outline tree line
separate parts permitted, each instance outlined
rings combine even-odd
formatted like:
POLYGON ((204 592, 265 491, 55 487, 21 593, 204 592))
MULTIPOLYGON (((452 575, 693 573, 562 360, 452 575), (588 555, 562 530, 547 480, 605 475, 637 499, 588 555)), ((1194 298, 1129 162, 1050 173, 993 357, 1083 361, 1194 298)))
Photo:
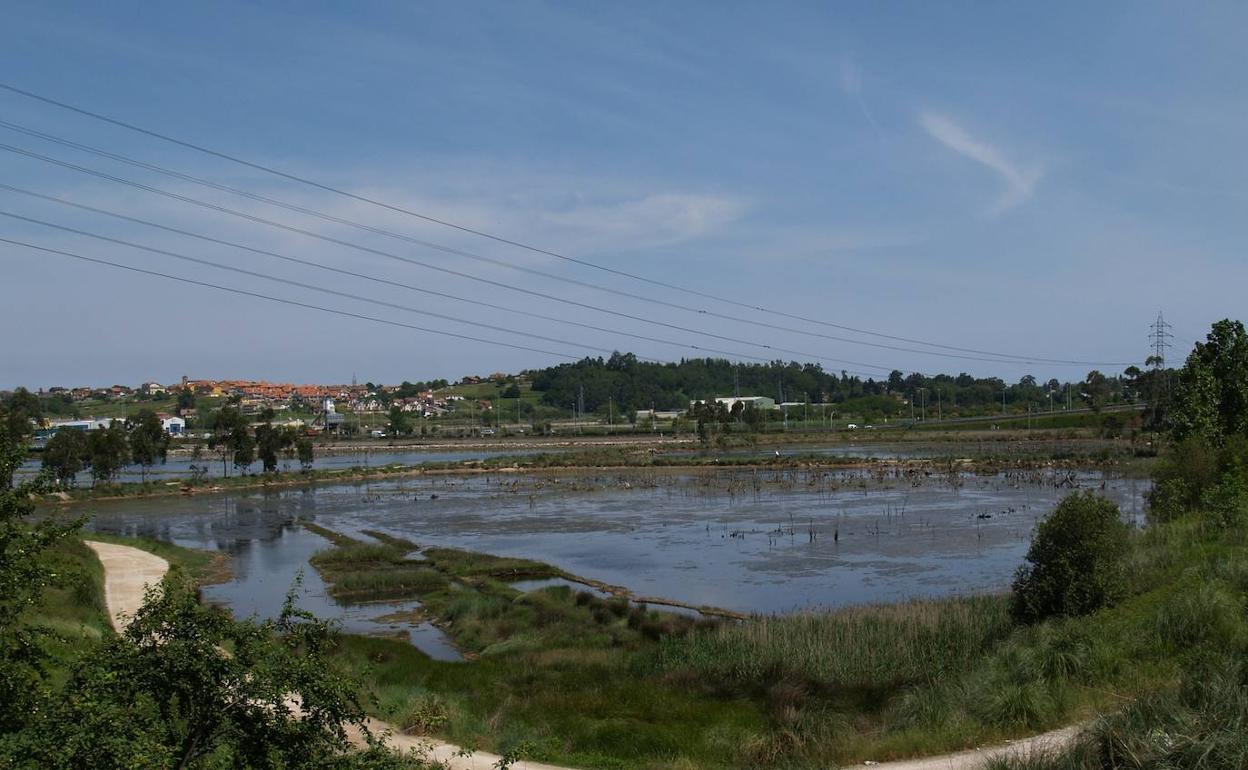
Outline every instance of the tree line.
POLYGON ((242 473, 258 459, 265 473, 276 472, 280 455, 296 456, 303 470, 310 469, 315 458, 312 441, 293 426, 276 426, 271 423, 275 414, 271 408, 261 411, 261 422, 253 427, 250 421, 235 406, 225 406, 210 415, 207 424, 211 431, 208 443, 209 449, 218 451, 221 457, 223 474, 227 476, 230 464, 242 473))
POLYGON ((940 401, 944 408, 971 413, 989 411, 1003 405, 1017 409, 1064 403, 1068 396, 1072 403, 1094 407, 1142 400, 1158 389, 1155 382, 1171 374, 1130 367, 1120 375, 1109 375, 1093 370, 1081 381, 1065 382, 1053 378, 1044 383, 1030 374, 1011 384, 998 377, 975 377, 965 373, 928 375, 895 370, 879 379, 825 371, 820 364, 777 361, 766 363, 737 363, 725 359, 697 358, 668 363, 640 361, 634 354, 617 352, 608 358, 596 357, 525 372, 544 404, 565 409, 580 407, 587 413, 605 412, 611 404, 622 410, 686 410, 692 401, 734 394, 771 397, 780 403, 838 404, 866 400, 879 409, 888 407, 900 415, 900 400, 934 406, 940 401))
MULTIPOLYGON (((113 420, 107 427, 94 430, 60 429, 49 439, 42 454, 42 465, 61 486, 72 486, 81 472, 89 471, 94 484, 113 482, 126 466, 136 464, 141 468, 143 482, 150 467, 166 461, 171 439, 156 414, 150 410, 142 410, 126 420, 113 420)), ((242 472, 259 460, 265 473, 276 472, 281 456, 297 457, 303 471, 310 469, 314 461, 314 444, 294 427, 272 425, 273 411, 267 409, 261 416, 262 422, 254 426, 236 407, 226 406, 211 414, 206 422, 211 431, 208 447, 220 453, 225 476, 231 466, 242 472)), ((29 435, 30 418, 23 412, 23 418, 9 424, 11 435, 29 435)))
POLYGON ((42 457, 42 465, 62 486, 72 486, 80 472, 89 471, 94 483, 111 482, 127 464, 139 464, 145 481, 147 472, 152 466, 166 461, 170 439, 159 418, 153 411, 145 409, 124 420, 113 420, 108 427, 89 431, 69 428, 58 430, 48 441, 42 457))

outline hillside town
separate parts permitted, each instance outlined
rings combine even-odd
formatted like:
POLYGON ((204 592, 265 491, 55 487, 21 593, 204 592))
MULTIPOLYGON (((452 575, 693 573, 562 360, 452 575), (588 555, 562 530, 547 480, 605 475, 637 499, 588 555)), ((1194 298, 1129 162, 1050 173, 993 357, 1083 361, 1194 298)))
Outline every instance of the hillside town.
MULTIPOLYGON (((474 399, 446 390, 453 386, 445 380, 394 385, 368 383, 336 384, 295 384, 262 380, 214 379, 194 379, 184 376, 178 382, 165 384, 152 380, 133 386, 118 384, 100 387, 84 386, 75 387, 53 386, 31 392, 46 406, 35 435, 35 446, 40 446, 59 429, 88 430, 105 429, 125 415, 104 414, 118 409, 152 407, 166 432, 173 437, 186 435, 206 414, 200 413, 228 403, 246 417, 267 416, 275 423, 311 434, 344 429, 347 415, 380 415, 397 412, 411 418, 445 417, 465 408, 477 416, 492 413, 495 404, 489 399, 474 399), (61 407, 56 410, 47 410, 48 404, 61 407)), ((466 386, 513 381, 513 376, 496 373, 487 377, 467 375, 454 385, 466 386)))

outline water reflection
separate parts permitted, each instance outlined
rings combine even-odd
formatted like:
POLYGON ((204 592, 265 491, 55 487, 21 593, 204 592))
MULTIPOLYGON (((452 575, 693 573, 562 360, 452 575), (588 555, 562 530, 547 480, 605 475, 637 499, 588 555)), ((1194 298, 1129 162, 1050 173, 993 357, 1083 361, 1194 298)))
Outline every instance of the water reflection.
MULTIPOLYGON (((297 525, 303 519, 362 538, 361 529, 380 530, 425 545, 443 545, 543 560, 579 575, 630 588, 634 593, 747 612, 768 612, 1004 589, 1025 552, 1032 528, 1071 488, 1054 486, 1055 476, 1029 481, 1007 476, 875 480, 859 472, 754 472, 734 470, 708 475, 613 476, 604 473, 565 477, 519 477, 504 474, 461 478, 433 478, 297 490, 283 489, 176 498, 98 502, 91 526, 110 532, 156 537, 191 547, 221 550, 238 556, 234 582, 208 592, 240 614, 273 615, 299 570, 305 571, 301 602, 319 614, 342 618, 349 629, 393 630, 369 620, 385 613, 373 607, 362 613, 333 604, 307 560, 324 542, 297 525)), ((1061 482, 1101 490, 1139 522, 1148 482, 1085 472, 1061 482)))

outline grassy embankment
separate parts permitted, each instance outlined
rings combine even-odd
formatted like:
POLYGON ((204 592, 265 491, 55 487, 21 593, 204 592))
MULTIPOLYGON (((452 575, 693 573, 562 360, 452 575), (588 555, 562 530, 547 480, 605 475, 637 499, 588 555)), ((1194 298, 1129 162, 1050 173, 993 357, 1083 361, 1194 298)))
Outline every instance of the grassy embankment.
POLYGON ((1011 623, 1002 596, 975 597, 750 619, 743 623, 673 625, 650 633, 630 633, 635 622, 626 604, 581 612, 577 594, 558 587, 521 595, 487 576, 477 586, 420 594, 428 612, 477 660, 465 665, 432 661, 406 644, 384 639, 345 638, 341 656, 378 684, 377 712, 416 730, 431 730, 464 743, 504 749, 526 740, 538 758, 593 767, 800 767, 936 753, 1016 737, 1154 702, 1176 691, 1194 662, 1248 653, 1248 564, 1245 533, 1211 527, 1197 518, 1185 518, 1135 534, 1131 549, 1129 598, 1089 616, 1020 627, 1011 623))
POLYGON ((967 598, 730 623, 699 621, 556 586, 522 594, 508 585, 509 579, 562 575, 549 565, 448 549, 425 549, 416 560, 407 558, 416 545, 375 533, 378 543, 364 543, 315 527, 335 545, 312 559, 338 597, 351 602, 402 596, 422 601, 422 616, 440 625, 472 660, 468 663, 435 662, 402 641, 344 636, 341 659, 375 684, 375 713, 413 732, 434 732, 464 744, 506 750, 526 742, 537 758, 589 767, 687 767, 790 766, 827 761, 842 734, 868 728, 891 694, 920 679, 959 673, 1010 631, 1002 597, 967 598))
MULTIPOLYGON (((1171 691, 1194 661, 1242 656, 1247 650, 1248 541, 1243 532, 1216 529, 1191 518, 1157 526, 1136 536, 1132 549, 1130 597, 1119 605, 1082 618, 1052 620, 1035 626, 1012 628, 983 623, 984 639, 997 638, 977 654, 973 647, 917 636, 913 645, 898 640, 903 655, 884 667, 873 663, 876 651, 852 643, 847 647, 823 625, 833 616, 796 616, 731 627, 664 643, 660 658, 665 668, 751 687, 788 680, 805 695, 806 706, 795 705, 795 724, 800 725, 802 708, 820 708, 817 688, 874 690, 879 697, 877 710, 828 715, 825 738, 808 729, 774 733, 775 747, 846 760, 926 753, 1049 729, 1105 711, 1116 712, 1140 694, 1171 691), (948 651, 948 656, 928 664, 928 643, 948 651)), ((983 622, 954 621, 963 632, 983 622)))
POLYGON ((47 562, 54 574, 51 585, 46 589, 39 604, 32 609, 25 620, 29 625, 51 631, 43 642, 52 656, 52 686, 58 686, 67 675, 79 650, 89 641, 97 640, 110 633, 112 628, 104 598, 102 565, 83 540, 95 540, 129 545, 155 553, 169 561, 172 567, 183 570, 202 585, 228 578, 228 566, 223 555, 183 548, 161 541, 144 538, 125 538, 96 533, 83 533, 82 537, 72 537, 57 542, 47 554, 47 562))

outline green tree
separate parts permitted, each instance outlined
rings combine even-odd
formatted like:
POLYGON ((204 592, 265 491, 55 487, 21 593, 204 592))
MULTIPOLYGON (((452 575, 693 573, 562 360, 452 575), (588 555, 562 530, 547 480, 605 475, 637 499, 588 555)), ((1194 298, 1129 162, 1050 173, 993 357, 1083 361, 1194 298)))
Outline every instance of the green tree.
POLYGON ((228 475, 227 459, 232 459, 235 467, 241 471, 251 465, 255 458, 255 441, 248 421, 239 410, 231 406, 224 406, 213 415, 211 425, 212 433, 209 440, 209 449, 220 449, 223 467, 223 475, 228 475))
POLYGON ((290 448, 294 443, 296 436, 294 431, 286 428, 275 427, 268 420, 257 427, 255 431, 257 454, 262 463, 265 473, 277 471, 278 459, 278 454, 290 448))
POLYGON ((193 584, 175 574, 152 592, 124 633, 107 640, 82 659, 49 711, 27 728, 17 742, 22 767, 54 770, 89 767, 109 770, 127 768, 248 768, 276 770, 297 767, 340 769, 413 767, 382 747, 368 731, 356 696, 357 684, 337 671, 327 658, 334 644, 333 627, 295 609, 289 599, 280 617, 273 622, 237 621, 198 602, 193 584), (371 746, 362 754, 353 752, 345 728, 349 724, 366 734, 371 746))
POLYGON ((393 435, 407 435, 412 431, 410 416, 397 405, 391 405, 389 412, 389 429, 393 435))
POLYGON ((176 406, 180 414, 183 410, 195 408, 196 402, 194 391, 189 387, 183 387, 177 390, 177 397, 176 406))
POLYGON ((42 458, 42 467, 50 472, 62 486, 72 486, 78 473, 87 467, 90 459, 87 432, 73 429, 61 429, 54 434, 45 447, 42 458))
POLYGON ((1125 559, 1128 546, 1129 528, 1121 519, 1120 511, 1114 503, 1091 492, 1071 494, 1061 502, 1050 516, 1038 525, 1025 562, 1016 573, 1011 600, 1011 613, 1019 622, 1032 623, 1051 617, 1083 615, 1114 603, 1124 595, 1126 586, 1125 559))
POLYGON ((1089 372, 1081 386, 1081 397, 1093 410, 1099 412, 1104 405, 1111 391, 1109 379, 1102 373, 1094 370, 1089 372))
POLYGON ((39 422, 42 416, 42 411, 40 399, 23 387, 19 387, 5 398, 0 408, 3 412, 8 434, 14 437, 27 437, 32 434, 35 423, 39 422))
POLYGON ((295 443, 295 447, 301 467, 305 471, 310 470, 314 461, 314 450, 312 442, 308 437, 299 437, 295 443))
POLYGON ((36 711, 42 689, 43 664, 46 656, 41 642, 49 632, 23 622, 24 614, 34 606, 53 576, 43 557, 46 551, 75 528, 52 516, 32 520, 37 496, 49 490, 47 475, 42 475, 15 485, 15 472, 25 458, 25 434, 10 431, 9 412, 0 405, 0 736, 22 728, 36 711))
POLYGON ((94 483, 112 481, 130 460, 129 451, 129 439, 124 421, 115 418, 108 427, 94 430, 88 432, 88 452, 90 460, 89 464, 94 483))
POLYGON ((1168 416, 1171 433, 1178 442, 1191 437, 1217 447, 1223 445, 1229 436, 1248 435, 1248 335, 1242 322, 1223 320, 1214 324, 1204 343, 1197 343, 1180 371, 1172 408, 1168 416))
POLYGON ((126 428, 128 435, 130 456, 133 461, 140 465, 144 482, 149 468, 159 462, 163 464, 166 459, 170 440, 158 416, 151 409, 144 409, 126 420, 126 428))

